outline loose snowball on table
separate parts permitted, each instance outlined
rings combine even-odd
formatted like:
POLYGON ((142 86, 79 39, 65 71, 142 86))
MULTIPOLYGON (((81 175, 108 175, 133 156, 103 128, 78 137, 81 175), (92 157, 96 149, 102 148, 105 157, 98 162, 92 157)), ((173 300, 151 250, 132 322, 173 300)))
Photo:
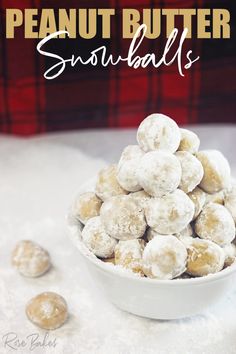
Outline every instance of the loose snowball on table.
POLYGON ((136 239, 132 239, 134 240, 121 241, 116 245, 115 250, 115 264, 131 270, 135 273, 139 273, 141 275, 143 274, 142 267, 142 257, 143 251, 145 244, 144 240, 136 239))
POLYGON ((188 253, 187 268, 187 273, 193 276, 204 276, 213 273, 219 272, 223 267, 225 258, 223 249, 215 243, 211 241, 207 240, 202 240, 197 238, 193 239, 191 244, 187 246, 188 253))
POLYGON ((186 270, 187 252, 186 248, 182 242, 178 240, 175 236, 160 236, 158 237, 154 237, 146 246, 143 253, 143 270, 146 275, 151 278, 164 279, 172 279, 179 276, 181 274, 186 270))
POLYGON ((117 166, 114 164, 103 169, 99 172, 95 190, 97 196, 104 201, 109 198, 113 196, 120 195, 124 195, 128 194, 128 191, 124 190, 120 185, 118 182, 117 177, 117 166))
POLYGON ((65 299, 61 296, 55 293, 51 292, 45 292, 38 295, 30 300, 26 307, 26 314, 29 320, 34 324, 43 329, 50 330, 57 329, 55 328, 61 327, 66 320, 68 315, 67 305, 65 299))
POLYGON ((198 215, 199 215, 203 208, 206 202, 206 193, 201 189, 197 187, 192 191, 193 192, 188 193, 189 198, 191 199, 194 204, 195 208, 194 217, 193 215, 193 220, 195 220, 198 215))
POLYGON ((224 202, 225 207, 226 207, 232 216, 234 220, 235 224, 236 222, 236 186, 232 191, 226 194, 224 202))
POLYGON ((100 210, 102 203, 101 199, 97 197, 95 193, 93 192, 86 192, 79 195, 74 202, 71 209, 71 213, 74 218, 78 220, 84 224, 91 218, 99 215, 100 214, 100 210))
POLYGON ((215 203, 208 203, 204 208, 196 220, 195 225, 195 231, 199 237, 204 239, 208 239, 222 246, 223 246, 231 242, 235 237, 235 226, 234 221, 231 215, 227 209, 223 206, 219 204, 215 203))
POLYGON ((229 244, 223 247, 224 255, 225 253, 225 258, 224 267, 227 267, 233 264, 236 260, 236 245, 232 243, 229 244))
POLYGON ((157 232, 161 234, 172 234, 181 232, 191 221, 193 217, 194 213, 194 204, 186 194, 181 190, 177 189, 176 191, 161 198, 153 198, 149 201, 145 210, 146 220, 147 218, 147 224, 157 232))
POLYGON ((204 172, 203 169, 201 162, 194 156, 190 153, 186 151, 180 151, 175 154, 179 161, 181 165, 182 171, 182 175, 179 187, 181 189, 186 193, 192 192, 202 180, 204 172))
POLYGON ((127 240, 139 238, 143 236, 147 227, 143 209, 139 206, 137 202, 133 200, 128 196, 116 196, 104 202, 101 209, 101 217, 102 223, 107 233, 111 236, 117 239, 122 240, 127 240))
POLYGON ((141 123, 137 131, 137 140, 140 147, 146 152, 154 150, 163 150, 168 152, 173 153, 178 149, 180 142, 180 130, 177 124, 172 119, 165 115, 156 113, 150 115, 145 119, 141 123))
POLYGON ((200 184, 199 185, 202 189, 208 193, 212 194, 220 191, 223 189, 228 188, 231 183, 230 171, 230 167, 228 162, 221 152, 216 150, 203 150, 205 151, 200 151, 195 155, 202 164, 204 171, 204 175, 200 184))
POLYGON ((47 272, 51 265, 50 257, 48 252, 38 244, 32 241, 28 240, 21 240, 16 246, 12 253, 12 265, 23 275, 27 277, 37 277, 42 275, 47 272))
POLYGON ((143 190, 140 191, 132 193, 131 192, 128 196, 135 201, 136 201, 141 208, 145 209, 146 205, 147 207, 147 203, 151 198, 152 197, 143 190))
POLYGON ((108 258, 112 256, 117 242, 114 238, 110 237, 106 232, 101 222, 101 218, 99 217, 96 217, 89 219, 82 231, 82 239, 84 243, 92 253, 93 253, 97 256, 103 258, 108 258))
POLYGON ((181 180, 182 171, 180 163, 175 155, 162 151, 153 151, 145 154, 140 161, 139 167, 137 171, 138 180, 140 184, 145 191, 152 196, 156 197, 160 197, 167 194, 172 192, 177 189, 181 180))
POLYGON ((139 184, 137 176, 137 169, 139 165, 140 160, 144 153, 140 148, 138 145, 130 145, 126 147, 122 153, 118 166, 117 179, 120 185, 126 190, 131 192, 135 192, 140 190, 142 189, 140 185, 139 184))
POLYGON ((189 153, 194 154, 198 151, 200 145, 200 141, 197 135, 193 132, 187 129, 185 129, 181 128, 180 131, 181 135, 181 139, 180 144, 178 148, 178 151, 188 151, 189 153))

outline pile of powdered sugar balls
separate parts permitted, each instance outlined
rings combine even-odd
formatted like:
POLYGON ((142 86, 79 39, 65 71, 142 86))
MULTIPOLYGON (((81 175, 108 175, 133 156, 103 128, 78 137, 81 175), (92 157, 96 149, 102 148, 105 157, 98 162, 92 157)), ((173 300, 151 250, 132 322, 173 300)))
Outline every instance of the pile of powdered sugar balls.
POLYGON ((163 114, 152 114, 142 121, 137 131, 137 145, 129 145, 123 150, 119 162, 100 171, 96 183, 95 191, 83 193, 77 197, 72 207, 71 213, 75 221, 83 224, 82 235, 83 242, 91 252, 101 260, 126 269, 139 275, 157 279, 166 279, 198 277, 218 272, 234 263, 236 255, 235 236, 236 208, 236 186, 233 181, 228 161, 219 150, 199 150, 200 140, 194 132, 179 128, 175 121, 163 114))

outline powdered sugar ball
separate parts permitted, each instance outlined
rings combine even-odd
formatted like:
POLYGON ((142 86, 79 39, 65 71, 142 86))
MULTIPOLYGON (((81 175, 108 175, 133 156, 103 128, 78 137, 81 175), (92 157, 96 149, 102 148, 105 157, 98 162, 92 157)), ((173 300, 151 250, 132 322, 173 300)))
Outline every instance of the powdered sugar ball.
POLYGON ((104 200, 108 199, 113 196, 119 195, 123 195, 128 194, 128 191, 124 190, 120 185, 118 182, 117 177, 117 166, 113 164, 103 169, 99 172, 95 190, 97 196, 104 201, 104 200))
POLYGON ((140 190, 142 189, 140 185, 139 184, 137 176, 137 169, 139 165, 141 157, 145 154, 144 153, 140 148, 139 146, 135 145, 130 145, 125 148, 121 156, 118 166, 117 179, 120 185, 126 190, 131 192, 135 192, 140 190))
POLYGON ((198 151, 200 145, 200 141, 197 135, 193 132, 187 129, 185 129, 181 128, 180 131, 181 135, 181 139, 180 144, 178 148, 178 151, 188 151, 189 153, 194 154, 198 151))
POLYGON ((146 229, 146 222, 143 209, 139 207, 138 203, 133 200, 128 196, 117 196, 111 198, 103 203, 101 210, 101 219, 105 229, 108 234, 113 237, 120 240, 125 240, 134 239, 142 237, 146 229))
POLYGON ((164 279, 172 279, 178 276, 184 272, 186 268, 187 252, 186 248, 183 243, 173 236, 160 236, 158 237, 154 237, 147 245, 144 250, 143 255, 143 270, 146 275, 151 278, 164 279))
POLYGON ((138 203, 139 207, 143 208, 144 210, 146 206, 148 201, 151 199, 151 196, 148 194, 143 190, 140 191, 132 193, 129 194, 129 197, 138 203))
POLYGON ((206 150, 204 151, 200 151, 195 155, 202 164, 204 171, 204 175, 201 182, 199 186, 205 191, 209 193, 214 193, 218 192, 223 189, 228 188, 231 183, 230 171, 230 167, 228 162, 221 152, 216 150, 206 150))
POLYGON ((231 215, 227 209, 223 206, 219 204, 215 203, 208 203, 204 208, 196 220, 195 225, 195 231, 199 237, 213 241, 221 246, 225 245, 229 243, 234 239, 235 235, 235 226, 234 221, 231 215))
POLYGON ((26 307, 26 314, 29 320, 34 324, 41 328, 48 330, 52 330, 62 326, 62 325, 66 320, 68 316, 68 312, 67 305, 65 299, 61 296, 53 292, 45 292, 38 295, 30 300, 26 307))
POLYGON ((163 150, 168 152, 173 153, 178 149, 180 142, 180 131, 178 125, 172 119, 165 115, 156 113, 157 114, 152 114, 142 121, 137 131, 137 139, 138 143, 142 149, 146 152, 154 150, 163 150))
POLYGON ((160 197, 176 190, 180 182, 182 172, 180 163, 176 156, 167 152, 163 151, 153 151, 145 154, 140 161, 139 167, 137 171, 138 179, 140 184, 146 192, 152 196, 156 197, 160 197))
POLYGON ((232 243, 229 244, 223 247, 224 255, 225 253, 225 258, 224 267, 227 267, 233 264, 236 260, 236 245, 232 243))
POLYGON ((194 276, 204 276, 213 273, 219 272, 223 267, 225 258, 223 249, 215 243, 208 240, 202 240, 197 238, 192 240, 191 244, 187 246, 188 255, 187 266, 187 273, 194 276))
POLYGON ((101 218, 99 217, 96 217, 89 219, 82 231, 82 239, 84 243, 92 253, 93 253, 97 256, 103 258, 108 258, 112 256, 117 242, 114 238, 110 237, 106 232, 101 222, 101 218))
POLYGON ((138 159, 142 157, 144 155, 144 151, 138 146, 140 145, 127 145, 122 152, 120 159, 118 163, 118 168, 125 162, 130 161, 134 159, 138 159))
POLYGON ((23 275, 27 277, 37 277, 42 275, 50 268, 51 264, 49 253, 43 248, 35 242, 28 240, 21 240, 16 246, 12 253, 12 265, 23 275))
POLYGON ((232 189, 231 192, 227 193, 225 197, 224 204, 225 206, 228 210, 232 216, 234 220, 235 224, 236 222, 236 187, 232 189))
POLYGON ((132 239, 134 240, 121 241, 116 245, 115 250, 115 264, 131 270, 135 273, 139 273, 141 275, 143 274, 142 269, 142 257, 143 251, 145 244, 144 240, 136 239, 132 239))
POLYGON ((75 200, 72 206, 71 211, 71 216, 78 220, 84 224, 91 218, 99 215, 102 202, 100 198, 98 198, 94 192, 87 192, 80 194, 75 200))
POLYGON ((182 171, 182 175, 179 187, 181 189, 186 193, 193 191, 196 186, 200 183, 203 177, 204 172, 203 169, 201 162, 194 156, 188 152, 186 151, 180 151, 175 154, 179 161, 181 165, 182 171))
POLYGON ((153 198, 149 201, 145 211, 147 222, 148 225, 156 231, 161 234, 172 234, 181 232, 191 221, 194 213, 194 204, 186 194, 181 190, 177 189, 176 191, 161 198, 153 198))
POLYGON ((192 191, 193 192, 188 193, 189 198, 191 199, 194 204, 195 208, 194 217, 193 215, 193 220, 195 220, 198 215, 199 215, 202 210, 204 205, 205 205, 206 199, 206 193, 201 189, 197 187, 192 191))

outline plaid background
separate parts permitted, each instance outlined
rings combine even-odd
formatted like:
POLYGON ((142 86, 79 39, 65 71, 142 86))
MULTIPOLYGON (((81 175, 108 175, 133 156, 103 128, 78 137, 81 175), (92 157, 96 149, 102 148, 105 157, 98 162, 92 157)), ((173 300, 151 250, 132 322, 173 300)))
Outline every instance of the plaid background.
MULTIPOLYGON (((1 23, 0 46, 0 132, 27 135, 57 130, 103 127, 124 127, 137 126, 146 115, 155 112, 161 112, 171 116, 179 123, 236 123, 236 74, 235 15, 236 2, 232 0, 219 1, 191 0, 174 1, 136 0, 107 0, 95 1, 27 0, 23 1, 7 0, 0 0, 0 19, 1 23), (184 78, 180 77, 176 65, 156 69, 151 66, 144 69, 133 70, 124 63, 117 66, 102 67, 83 66, 69 67, 59 78, 52 80, 45 80, 42 73, 54 63, 51 59, 41 56, 36 50, 37 40, 23 39, 23 30, 17 30, 15 39, 6 40, 4 31, 5 23, 5 8, 74 8, 93 7, 116 8, 116 13, 120 13, 122 8, 136 8, 140 10, 144 8, 228 8, 231 13, 231 40, 200 40, 194 39, 185 41, 184 52, 191 48, 194 54, 202 57, 186 73, 184 78)), ((121 39, 121 19, 117 15, 113 23, 111 40, 102 40, 99 35, 93 40, 52 40, 46 48, 68 59, 73 54, 84 55, 101 45, 106 45, 109 53, 126 56, 130 41, 121 39)), ((167 39, 161 37, 156 40, 145 40, 139 54, 151 52, 162 54, 167 39)))

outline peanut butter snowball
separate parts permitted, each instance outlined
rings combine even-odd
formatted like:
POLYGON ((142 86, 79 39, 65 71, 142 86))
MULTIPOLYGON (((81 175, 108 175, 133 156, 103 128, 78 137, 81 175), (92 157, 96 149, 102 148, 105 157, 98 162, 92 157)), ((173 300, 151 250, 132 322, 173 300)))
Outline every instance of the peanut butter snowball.
POLYGON ((145 244, 144 240, 136 239, 132 239, 134 240, 121 241, 116 245, 115 250, 115 264, 121 266, 141 275, 143 275, 142 266, 142 257, 143 251, 145 244))
POLYGON ((118 168, 125 162, 140 158, 144 155, 144 151, 138 146, 140 145, 128 145, 127 148, 126 146, 122 152, 120 159, 118 163, 118 168))
POLYGON ((100 214, 103 226, 108 234, 113 237, 120 240, 127 240, 139 238, 143 236, 147 227, 143 209, 139 206, 137 202, 133 200, 128 196, 117 196, 112 198, 111 198, 103 203, 100 214))
POLYGON ((120 185, 126 190, 131 192, 135 192, 141 190, 142 188, 138 182, 137 171, 140 161, 141 157, 145 154, 144 153, 140 148, 139 146, 135 145, 130 145, 125 148, 121 156, 118 166, 117 179, 120 185))
POLYGON ((208 193, 212 194, 221 191, 221 190, 229 187, 231 183, 230 171, 230 167, 228 162, 221 152, 216 150, 203 150, 205 151, 200 151, 195 155, 202 164, 204 171, 204 175, 202 180, 199 186, 208 193))
POLYGON ((131 192, 128 196, 132 199, 137 202, 139 206, 144 210, 147 205, 147 203, 151 198, 152 197, 143 190, 140 191, 132 193, 131 192))
POLYGON ((51 292, 45 292, 38 295, 30 300, 26 307, 26 314, 29 320, 34 324, 43 329, 49 330, 53 330, 59 327, 61 327, 66 320, 68 315, 67 305, 65 299, 61 296, 55 293, 51 292))
POLYGON ((82 223, 84 224, 91 218, 99 215, 100 214, 100 210, 102 203, 101 199, 97 197, 95 193, 91 192, 85 192, 78 196, 74 202, 72 206, 71 215, 82 223))
POLYGON ((152 198, 148 203, 145 212, 147 223, 150 227, 154 229, 157 233, 164 234, 173 234, 181 232, 191 221, 193 217, 194 213, 194 204, 186 194, 181 190, 177 189, 176 191, 161 198, 152 198))
POLYGON ((204 208, 196 220, 195 225, 195 231, 199 237, 210 240, 222 246, 230 243, 235 237, 235 226, 234 221, 231 215, 227 209, 223 206, 219 204, 215 203, 208 203, 204 208))
POLYGON ((179 161, 181 165, 182 170, 182 174, 180 183, 179 188, 183 190, 186 193, 192 192, 202 180, 204 172, 203 169, 201 162, 194 156, 190 153, 186 151, 180 151, 175 154, 179 161))
POLYGON ((187 266, 187 273, 193 276, 204 276, 213 273, 219 272, 223 267, 225 258, 223 249, 213 242, 206 240, 202 240, 197 238, 192 240, 192 243, 187 246, 188 255, 187 266))
POLYGON ((231 265, 235 262, 236 262, 236 245, 232 243, 229 244, 223 247, 223 249, 225 257, 224 267, 227 267, 231 265))
POLYGON ((172 279, 177 277, 186 271, 187 252, 186 248, 182 242, 178 240, 175 236, 158 236, 149 241, 144 250, 143 255, 143 270, 146 275, 151 278, 162 279, 172 279))
POLYGON ((195 220, 202 210, 206 202, 206 193, 201 189, 197 187, 192 191, 193 192, 188 193, 189 198, 191 199, 194 204, 195 208, 194 217, 193 215, 193 220, 195 220))
POLYGON ((230 192, 226 194, 224 204, 228 211, 229 211, 233 218, 235 223, 236 223, 236 187, 234 187, 231 192, 230 192))
POLYGON ((32 241, 28 240, 23 240, 18 242, 15 248, 12 253, 12 265, 23 275, 27 277, 37 277, 42 275, 48 271, 51 265, 50 257, 48 252, 38 244, 32 241))
POLYGON ((117 242, 114 238, 110 237, 106 232, 101 222, 100 216, 89 219, 82 231, 82 238, 84 243, 92 253, 93 253, 97 256, 103 258, 108 258, 112 256, 117 242))
POLYGON ((200 141, 197 135, 193 132, 187 129, 185 129, 181 128, 180 131, 181 135, 181 139, 180 144, 178 148, 178 151, 187 151, 192 154, 194 154, 199 150, 200 142, 200 141))
POLYGON ((160 197, 176 190, 181 180, 182 171, 180 163, 176 156, 167 152, 163 151, 152 151, 147 153, 141 158, 139 166, 137 172, 139 183, 146 192, 152 196, 156 197, 160 197))
POLYGON ((117 177, 117 165, 113 164, 103 169, 99 172, 95 190, 97 196, 104 201, 109 198, 113 196, 120 195, 124 195, 128 194, 128 191, 124 190, 120 185, 118 182, 117 177))
POLYGON ((180 131, 178 126, 174 120, 163 114, 156 113, 150 115, 145 119, 141 123, 137 131, 137 139, 138 143, 142 150, 146 152, 154 150, 163 150, 168 152, 173 153, 178 149, 180 142, 180 131))
POLYGON ((206 202, 205 202, 206 204, 211 202, 219 204, 224 205, 225 194, 225 190, 221 190, 220 192, 214 193, 212 194, 206 193, 206 202))

